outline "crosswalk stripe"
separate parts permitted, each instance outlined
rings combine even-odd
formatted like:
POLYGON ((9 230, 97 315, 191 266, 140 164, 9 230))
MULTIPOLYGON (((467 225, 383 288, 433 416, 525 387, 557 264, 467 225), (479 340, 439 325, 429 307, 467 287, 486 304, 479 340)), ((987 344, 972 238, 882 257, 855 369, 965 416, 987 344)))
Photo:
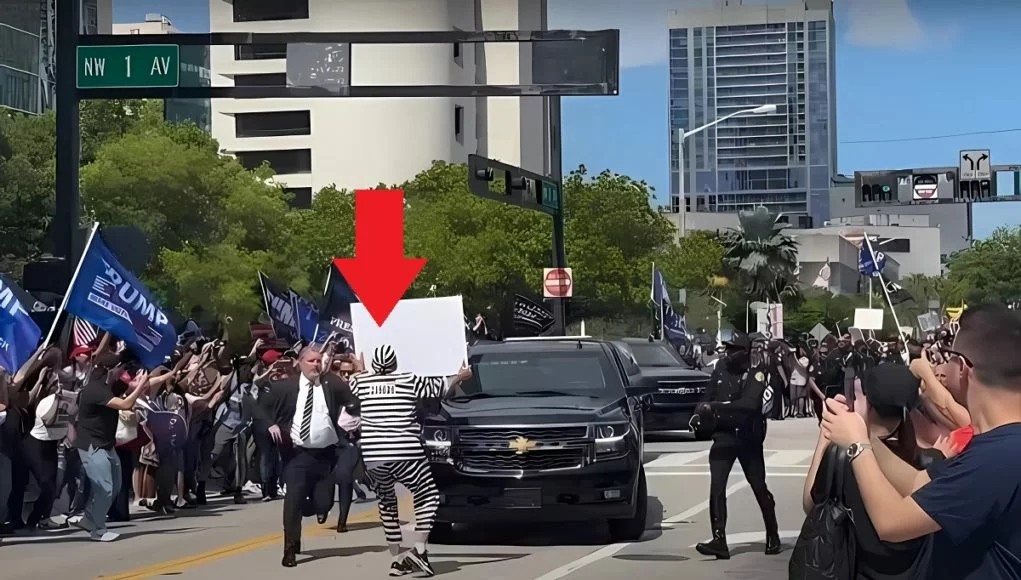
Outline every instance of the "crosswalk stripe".
POLYGON ((671 467, 677 467, 687 465, 703 459, 708 458, 709 451, 702 451, 693 453, 670 453, 662 455, 656 459, 646 463, 646 467, 656 468, 671 467))
POLYGON ((799 466, 806 462, 810 461, 814 451, 802 450, 785 450, 781 451, 777 451, 765 458, 766 467, 795 466, 799 466))

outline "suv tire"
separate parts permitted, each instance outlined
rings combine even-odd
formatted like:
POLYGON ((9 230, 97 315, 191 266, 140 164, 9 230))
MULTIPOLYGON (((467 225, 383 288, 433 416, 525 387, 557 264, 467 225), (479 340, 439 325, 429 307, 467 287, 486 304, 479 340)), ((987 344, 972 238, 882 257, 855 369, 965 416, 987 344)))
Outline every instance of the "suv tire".
POLYGON ((610 538, 615 543, 637 541, 645 531, 648 513, 648 496, 645 472, 642 466, 639 473, 635 503, 635 513, 633 517, 628 519, 609 520, 610 538))
POLYGON ((437 544, 449 544, 453 543, 454 535, 454 524, 451 522, 435 521, 429 536, 429 542, 437 544))

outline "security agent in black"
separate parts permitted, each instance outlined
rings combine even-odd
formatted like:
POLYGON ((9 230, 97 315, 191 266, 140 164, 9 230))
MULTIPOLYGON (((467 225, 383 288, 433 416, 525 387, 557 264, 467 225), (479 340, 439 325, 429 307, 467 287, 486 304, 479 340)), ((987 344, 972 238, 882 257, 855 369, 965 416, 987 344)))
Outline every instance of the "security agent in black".
POLYGON ((764 344, 757 344, 754 353, 752 340, 747 335, 739 335, 726 344, 726 357, 716 365, 705 397, 692 421, 695 430, 712 433, 713 442, 709 452, 710 474, 710 494, 709 505, 713 540, 697 544, 696 549, 700 554, 728 560, 730 555, 725 536, 727 516, 726 485, 735 460, 739 461, 762 512, 766 533, 765 554, 770 555, 779 554, 782 550, 775 511, 774 497, 767 488, 763 446, 766 433, 766 420, 764 414, 764 401, 770 400, 766 394, 768 379, 764 344))

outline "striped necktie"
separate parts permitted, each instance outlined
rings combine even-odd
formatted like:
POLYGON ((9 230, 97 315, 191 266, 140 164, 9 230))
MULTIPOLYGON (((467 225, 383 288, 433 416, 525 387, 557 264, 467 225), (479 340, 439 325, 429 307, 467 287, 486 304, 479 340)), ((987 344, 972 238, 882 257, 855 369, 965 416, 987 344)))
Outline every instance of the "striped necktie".
POLYGON ((304 403, 304 412, 302 416, 302 421, 299 434, 302 441, 307 443, 310 439, 311 431, 314 400, 314 392, 315 384, 310 381, 308 385, 307 393, 304 403))

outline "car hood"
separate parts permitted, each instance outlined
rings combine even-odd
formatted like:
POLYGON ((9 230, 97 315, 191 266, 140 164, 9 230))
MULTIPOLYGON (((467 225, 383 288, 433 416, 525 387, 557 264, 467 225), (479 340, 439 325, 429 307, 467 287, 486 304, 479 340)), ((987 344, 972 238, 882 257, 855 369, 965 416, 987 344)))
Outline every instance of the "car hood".
POLYGON ((681 367, 640 367, 641 376, 657 379, 664 379, 694 381, 705 380, 709 379, 709 374, 698 370, 688 369, 681 367))
POLYGON ((568 397, 543 396, 545 397, 514 397, 483 399, 462 402, 444 401, 438 414, 431 415, 429 423, 446 423, 456 425, 492 425, 505 424, 509 419, 518 424, 543 424, 585 422, 595 420, 624 420, 626 417, 623 410, 624 399, 568 397))

